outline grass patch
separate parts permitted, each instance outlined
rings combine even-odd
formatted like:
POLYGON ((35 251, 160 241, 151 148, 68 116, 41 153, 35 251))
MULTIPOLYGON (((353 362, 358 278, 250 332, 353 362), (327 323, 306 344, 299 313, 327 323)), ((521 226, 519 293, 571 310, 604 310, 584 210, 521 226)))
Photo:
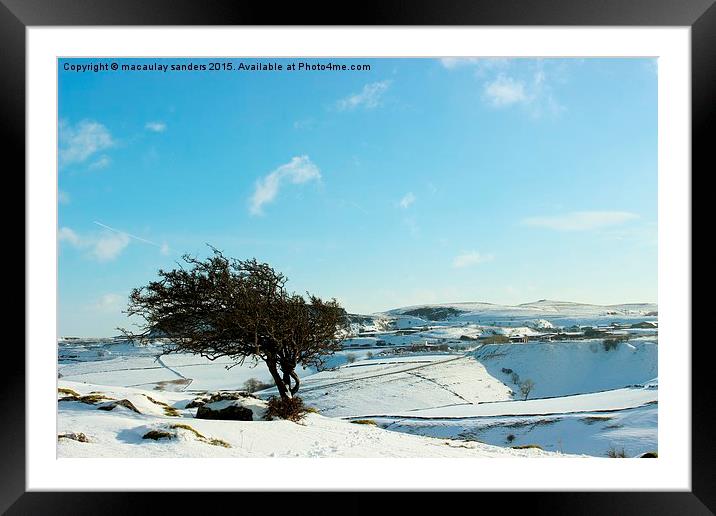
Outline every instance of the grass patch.
POLYGON ((189 425, 185 424, 172 424, 169 428, 176 429, 183 429, 191 432, 199 439, 206 439, 205 436, 189 425))
POLYGON ((166 438, 167 439, 173 439, 176 435, 167 431, 159 430, 151 430, 142 436, 143 439, 148 439, 157 440, 166 438))
POLYGON ((81 395, 75 391, 71 389, 67 388, 58 388, 58 394, 62 394, 68 396, 77 397, 78 399, 81 395))
POLYGON ((175 429, 181 429, 186 430, 194 434, 198 440, 214 446, 220 446, 226 448, 231 448, 231 445, 225 441, 215 438, 208 438, 189 425, 185 424, 173 424, 168 428, 175 429))
POLYGON ((89 442, 88 438, 84 433, 80 433, 70 432, 71 433, 58 434, 58 440, 63 438, 85 443, 89 442))
POLYGON ((125 399, 116 400, 104 405, 98 407, 98 410, 110 411, 114 410, 118 406, 122 406, 136 413, 141 413, 129 400, 125 399))
POLYGON ((625 448, 617 449, 615 447, 611 447, 606 453, 607 457, 612 458, 626 458, 625 448))
POLYGON ((105 395, 100 393, 91 393, 84 396, 78 397, 78 401, 89 404, 95 404, 104 401, 111 401, 114 399, 105 395))
POLYGON ((351 423, 356 424, 377 426, 377 424, 374 420, 370 419, 360 419, 356 420, 352 420, 351 423))
POLYGON ((543 450, 543 449, 540 445, 534 444, 526 444, 524 445, 519 445, 511 446, 512 449, 536 449, 543 450))
POLYGON ((164 402, 155 399, 145 394, 144 396, 151 402, 162 407, 165 415, 172 417, 179 417, 180 415, 177 409, 171 406, 164 402))
POLYGON ((113 399, 99 393, 91 393, 85 396, 75 395, 71 395, 60 398, 58 401, 75 401, 87 404, 94 405, 100 402, 107 401, 113 401, 113 399))
POLYGON ((267 421, 276 418, 297 422, 301 420, 308 411, 301 398, 297 396, 286 399, 274 396, 268 399, 266 413, 264 417, 267 421))
POLYGON ((305 412, 308 413, 313 413, 317 414, 320 412, 319 409, 318 409, 314 407, 305 407, 305 412))
POLYGON ((473 447, 465 443, 458 443, 447 441, 442 444, 449 446, 453 448, 458 448, 473 449, 473 447))

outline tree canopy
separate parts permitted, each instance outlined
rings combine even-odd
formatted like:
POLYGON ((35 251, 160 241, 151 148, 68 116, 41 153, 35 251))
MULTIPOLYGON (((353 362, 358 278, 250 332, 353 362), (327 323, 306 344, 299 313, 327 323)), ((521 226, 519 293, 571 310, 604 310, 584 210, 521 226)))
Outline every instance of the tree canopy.
POLYGON ((295 370, 297 366, 321 366, 325 357, 340 349, 340 342, 347 328, 346 312, 335 299, 325 301, 311 293, 304 296, 286 291, 287 278, 267 264, 254 259, 242 260, 225 257, 220 250, 212 248, 213 254, 202 260, 186 255, 176 269, 158 271, 159 279, 131 292, 127 314, 141 318, 140 331, 136 333, 126 332, 133 339, 161 335, 169 341, 166 351, 194 353, 212 360, 225 356, 239 364, 249 357, 264 360, 282 398, 292 397, 299 390, 300 380, 295 370))

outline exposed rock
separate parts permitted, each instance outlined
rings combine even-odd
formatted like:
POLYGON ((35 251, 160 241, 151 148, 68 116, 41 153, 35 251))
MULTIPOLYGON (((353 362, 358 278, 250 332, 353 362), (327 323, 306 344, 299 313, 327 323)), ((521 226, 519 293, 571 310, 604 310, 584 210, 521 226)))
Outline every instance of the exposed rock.
POLYGON ((248 398, 259 399, 258 397, 245 391, 223 391, 204 395, 195 398, 186 405, 185 408, 194 408, 203 406, 210 403, 228 400, 238 400, 248 398))
POLYGON ((210 403, 226 400, 236 400, 244 398, 251 398, 258 399, 258 397, 245 391, 223 391, 212 394, 209 400, 210 403))
POLYGON ((151 430, 142 436, 142 439, 150 439, 155 440, 164 439, 171 439, 175 437, 175 434, 167 431, 161 430, 151 430))
POLYGON ((231 400, 224 400, 222 401, 203 405, 198 408, 196 418, 203 419, 224 420, 253 421, 253 412, 252 410, 237 403, 232 403, 231 400))
POLYGON ((112 411, 118 406, 122 406, 131 410, 137 413, 141 413, 129 400, 125 399, 120 399, 122 400, 118 400, 98 406, 98 410, 112 411))
POLYGON ((71 433, 58 434, 58 440, 62 438, 74 440, 80 442, 86 443, 90 441, 88 439, 87 437, 84 433, 80 433, 70 432, 71 433))

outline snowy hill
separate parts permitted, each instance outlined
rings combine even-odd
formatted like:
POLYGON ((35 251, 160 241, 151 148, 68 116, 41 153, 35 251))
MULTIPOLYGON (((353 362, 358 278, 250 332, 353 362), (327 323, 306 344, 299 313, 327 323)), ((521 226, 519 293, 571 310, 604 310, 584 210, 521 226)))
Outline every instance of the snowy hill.
MULTIPOLYGON (((343 343, 342 350, 326 358, 324 367, 297 370, 302 380, 299 395, 321 414, 310 414, 301 425, 284 421, 219 421, 195 419, 196 409, 185 406, 195 397, 218 391, 243 389, 247 380, 273 385, 265 364, 248 361, 238 367, 229 359, 210 360, 187 354, 165 354, 160 341, 140 346, 117 339, 68 339, 58 343, 59 386, 84 394, 95 392, 131 403, 137 412, 120 405, 109 411, 71 400, 61 401, 58 408, 60 433, 85 433, 88 443, 60 437, 59 456, 127 456, 356 457, 547 456, 551 453, 604 456, 615 448, 629 457, 657 450, 658 372, 658 307, 653 304, 627 304, 604 306, 545 300, 515 306, 475 303, 412 306, 369 315, 350 315, 351 334, 343 343), (152 430, 171 433, 171 438, 155 441, 141 438, 152 430), (211 445, 212 439, 226 443, 228 447, 211 445), (368 420, 369 424, 354 424, 354 420, 368 420), (187 424, 194 430, 171 426, 187 424)), ((256 393, 263 399, 277 393, 274 386, 256 393)))
POLYGON ((513 306, 485 303, 463 303, 428 305, 419 305, 393 309, 385 312, 381 315, 402 318, 406 316, 414 316, 432 322, 449 320, 454 321, 467 321, 508 320, 512 318, 521 320, 530 319, 545 319, 574 320, 583 319, 591 321, 607 318, 614 320, 642 319, 654 316, 657 311, 657 305, 648 303, 635 304, 597 305, 569 302, 546 300, 541 300, 534 302, 513 306))
POLYGON ((183 408, 193 397, 185 394, 112 387, 60 381, 60 389, 73 391, 80 395, 96 394, 116 399, 128 399, 139 412, 120 406, 110 411, 100 410, 94 405, 73 401, 59 401, 58 440, 58 457, 281 457, 286 458, 347 457, 559 457, 564 455, 534 449, 516 449, 493 446, 475 442, 465 444, 452 441, 388 431, 371 424, 359 424, 309 413, 300 424, 282 420, 272 421, 220 421, 193 418, 196 410, 183 408), (172 417, 164 413, 163 406, 170 406, 178 414, 172 417), (152 430, 163 438, 146 438, 152 430))

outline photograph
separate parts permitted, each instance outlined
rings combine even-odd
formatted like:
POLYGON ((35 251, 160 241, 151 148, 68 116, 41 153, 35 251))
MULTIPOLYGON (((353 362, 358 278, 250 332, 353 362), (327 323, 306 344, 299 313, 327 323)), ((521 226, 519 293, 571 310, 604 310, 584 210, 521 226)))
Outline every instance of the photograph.
POLYGON ((613 459, 658 458, 659 214, 659 59, 655 57, 116 57, 59 57, 57 63, 57 326, 56 330, 57 458, 552 458, 613 459))

